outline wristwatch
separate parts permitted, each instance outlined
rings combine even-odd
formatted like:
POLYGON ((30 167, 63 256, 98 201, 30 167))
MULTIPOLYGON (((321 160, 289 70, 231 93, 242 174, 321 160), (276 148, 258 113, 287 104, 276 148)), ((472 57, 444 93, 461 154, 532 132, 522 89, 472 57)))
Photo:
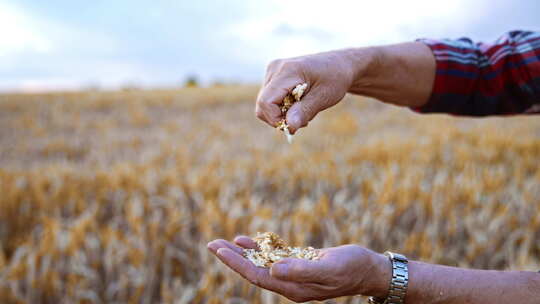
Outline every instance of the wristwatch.
POLYGON ((407 258, 403 255, 387 251, 384 253, 390 260, 392 264, 392 278, 390 284, 388 295, 386 299, 382 298, 370 297, 368 301, 371 304, 404 304, 404 301, 407 290, 408 284, 408 262, 407 258))

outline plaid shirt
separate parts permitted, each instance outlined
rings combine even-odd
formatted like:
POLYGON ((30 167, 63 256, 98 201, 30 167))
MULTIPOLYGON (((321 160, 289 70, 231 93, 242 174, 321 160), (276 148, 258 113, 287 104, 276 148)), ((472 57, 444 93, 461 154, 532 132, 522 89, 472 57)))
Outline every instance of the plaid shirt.
POLYGON ((500 38, 494 44, 474 43, 469 38, 463 38, 456 40, 440 40, 422 39, 418 40, 431 48, 436 60, 436 74, 431 97, 426 104, 413 110, 424 113, 442 112, 457 115, 476 116, 518 114, 523 113, 527 114, 540 113, 540 32, 514 31, 508 33, 500 38))

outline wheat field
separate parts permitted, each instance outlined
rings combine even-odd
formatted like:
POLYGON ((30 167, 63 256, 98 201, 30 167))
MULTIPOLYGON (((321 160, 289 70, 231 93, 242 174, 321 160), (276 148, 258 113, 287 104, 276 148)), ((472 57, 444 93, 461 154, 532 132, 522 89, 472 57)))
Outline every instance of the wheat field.
MULTIPOLYGON (((288 145, 283 134, 259 122, 253 114, 257 86, 230 86, 205 89, 195 88, 173 90, 60 93, 0 96, 0 303, 290 303, 283 298, 248 285, 206 251, 206 242, 218 238, 232 239, 237 234, 253 235, 258 231, 275 231, 293 245, 321 247, 355 243, 380 251, 391 249, 415 259, 449 265, 490 269, 540 270, 540 116, 479 119, 454 118, 444 115, 423 115, 363 98, 348 96, 338 106, 321 114, 288 145)), ((349 297, 327 303, 363 303, 362 297, 349 297)))

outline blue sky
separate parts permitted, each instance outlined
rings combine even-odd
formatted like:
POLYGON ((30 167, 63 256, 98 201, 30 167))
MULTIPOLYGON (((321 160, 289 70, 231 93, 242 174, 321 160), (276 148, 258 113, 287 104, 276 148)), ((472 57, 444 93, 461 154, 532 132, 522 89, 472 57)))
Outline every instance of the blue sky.
POLYGON ((97 85, 106 88, 115 88, 130 84, 150 87, 179 85, 187 75, 196 74, 204 82, 208 83, 214 80, 256 82, 262 79, 266 63, 274 58, 294 56, 338 48, 402 42, 420 37, 451 38, 466 36, 476 39, 492 40, 505 31, 515 29, 540 30, 540 0, 511 1, 481 0, 473 1, 459 0, 442 2, 429 0, 387 1, 337 0, 320 2, 311 0, 279 1, 200 0, 196 1, 170 0, 140 1, 108 0, 80 1, 56 0, 42 1, 28 0, 0 1, 0 90, 34 91, 39 90, 70 89, 97 85))

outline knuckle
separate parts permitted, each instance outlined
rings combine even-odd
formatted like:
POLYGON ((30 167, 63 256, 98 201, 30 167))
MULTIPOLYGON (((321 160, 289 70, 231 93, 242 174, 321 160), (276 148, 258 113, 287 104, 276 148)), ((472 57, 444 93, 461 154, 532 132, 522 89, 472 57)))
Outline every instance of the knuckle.
POLYGON ((283 71, 294 71, 298 70, 299 66, 299 61, 293 60, 287 60, 283 62, 282 62, 280 66, 280 70, 283 71))
POLYGON ((260 105, 261 107, 265 107, 266 109, 269 105, 273 104, 271 99, 268 97, 269 98, 265 98, 261 100, 260 105))
POLYGON ((267 72, 288 73, 292 72, 296 72, 302 68, 303 66, 303 60, 296 58, 292 59, 277 59, 272 61, 267 67, 267 72))
POLYGON ((267 71, 271 71, 277 67, 280 66, 283 60, 281 59, 274 59, 276 60, 272 60, 267 66, 267 71))
POLYGON ((269 105, 272 104, 271 95, 272 97, 272 91, 275 89, 271 86, 266 86, 258 98, 256 104, 256 106, 262 110, 266 108, 268 108, 269 105))
POLYGON ((261 108, 260 107, 256 107, 255 112, 256 117, 260 119, 263 119, 265 117, 263 112, 261 108))

